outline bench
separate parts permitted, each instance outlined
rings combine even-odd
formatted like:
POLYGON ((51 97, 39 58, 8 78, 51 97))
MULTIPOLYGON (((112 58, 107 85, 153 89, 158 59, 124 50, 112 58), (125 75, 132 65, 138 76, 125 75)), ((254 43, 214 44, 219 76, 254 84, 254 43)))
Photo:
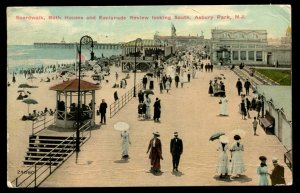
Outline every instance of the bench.
POLYGON ((270 133, 269 132, 273 134, 274 134, 274 119, 267 110, 264 117, 260 117, 258 118, 260 126, 262 126, 262 127, 266 133, 270 133))
POLYGON ((284 155, 284 161, 291 170, 292 168, 292 150, 287 151, 284 155))

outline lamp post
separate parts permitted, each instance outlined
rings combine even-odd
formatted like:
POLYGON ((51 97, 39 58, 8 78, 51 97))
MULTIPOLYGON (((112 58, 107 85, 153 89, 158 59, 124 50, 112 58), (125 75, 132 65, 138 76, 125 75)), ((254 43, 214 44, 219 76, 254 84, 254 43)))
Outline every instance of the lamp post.
POLYGON ((137 49, 136 51, 137 45, 137 41, 140 41, 142 46, 142 39, 141 38, 137 38, 135 41, 135 55, 134 53, 135 57, 135 61, 134 65, 135 63, 134 72, 134 90, 133 97, 136 97, 136 61, 137 49))
POLYGON ((168 48, 169 44, 168 46, 168 40, 164 40, 163 43, 164 41, 164 56, 166 56, 166 45, 168 48))
POLYGON ((80 141, 79 136, 80 134, 80 130, 79 132, 80 126, 80 116, 81 118, 80 110, 81 106, 80 108, 80 88, 81 70, 81 47, 82 45, 91 44, 92 51, 91 52, 91 60, 94 60, 93 45, 93 40, 90 36, 84 35, 86 36, 81 37, 80 41, 79 50, 77 46, 77 50, 79 55, 78 72, 78 99, 77 116, 77 120, 76 137, 76 151, 79 152, 80 150, 80 145, 79 147, 80 141))

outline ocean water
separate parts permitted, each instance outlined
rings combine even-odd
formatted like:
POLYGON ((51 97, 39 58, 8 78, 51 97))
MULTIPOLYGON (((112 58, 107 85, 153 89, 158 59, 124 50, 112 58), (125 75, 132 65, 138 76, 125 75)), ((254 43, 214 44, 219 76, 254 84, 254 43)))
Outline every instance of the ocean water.
MULTIPOLYGON (((78 57, 77 56, 75 47, 73 48, 36 48, 32 45, 8 45, 7 50, 7 64, 8 62, 7 68, 9 73, 30 67, 37 67, 50 65, 57 64, 68 64, 78 62, 78 57)), ((109 57, 113 55, 120 55, 123 51, 120 49, 94 49, 95 56, 98 57, 104 56, 105 57, 109 57)), ((82 53, 85 59, 88 60, 90 59, 90 50, 86 49, 87 48, 82 48, 82 53)))

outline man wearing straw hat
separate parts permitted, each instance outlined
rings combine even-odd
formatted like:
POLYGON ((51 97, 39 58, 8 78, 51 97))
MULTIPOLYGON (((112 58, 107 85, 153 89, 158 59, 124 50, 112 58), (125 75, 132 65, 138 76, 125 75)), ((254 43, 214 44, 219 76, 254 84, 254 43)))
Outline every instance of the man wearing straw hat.
POLYGON ((174 171, 178 171, 178 167, 180 159, 180 157, 183 151, 183 144, 181 139, 179 138, 178 137, 178 132, 174 132, 174 137, 175 138, 171 139, 170 146, 170 153, 172 154, 173 170, 174 171))
POLYGON ((272 185, 272 186, 279 185, 284 185, 286 184, 284 176, 284 167, 278 164, 278 160, 277 158, 273 158, 272 160, 274 168, 272 171, 271 175, 270 173, 270 177, 272 185))
POLYGON ((161 169, 160 163, 160 159, 164 160, 163 159, 162 154, 162 147, 161 142, 159 138, 160 135, 159 132, 152 133, 154 137, 150 140, 148 147, 148 149, 146 153, 148 153, 150 149, 149 160, 150 158, 151 167, 150 171, 156 173, 160 172, 160 167, 161 169))

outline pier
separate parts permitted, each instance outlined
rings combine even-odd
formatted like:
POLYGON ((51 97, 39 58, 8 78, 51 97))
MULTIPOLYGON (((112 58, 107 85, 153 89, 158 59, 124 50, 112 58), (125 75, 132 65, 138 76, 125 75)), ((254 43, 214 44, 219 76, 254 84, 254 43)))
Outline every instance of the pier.
MULTIPOLYGON (((39 43, 34 43, 34 47, 37 48, 62 48, 73 49, 76 44, 77 43, 51 43, 41 42, 39 43)), ((94 49, 121 49, 121 44, 119 43, 94 43, 94 49)))

